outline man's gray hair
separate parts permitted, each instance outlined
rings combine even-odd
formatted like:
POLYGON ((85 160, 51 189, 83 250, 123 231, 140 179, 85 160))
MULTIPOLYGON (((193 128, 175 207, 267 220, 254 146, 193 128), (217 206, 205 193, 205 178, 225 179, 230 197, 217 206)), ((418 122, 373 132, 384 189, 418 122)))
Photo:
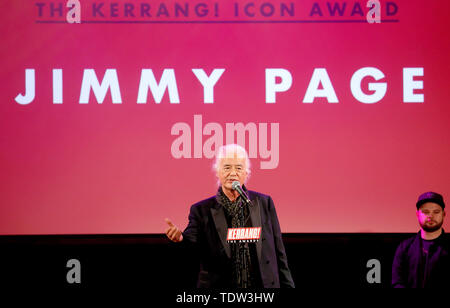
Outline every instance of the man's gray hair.
POLYGON ((220 147, 216 153, 216 157, 215 162, 213 166, 213 170, 216 172, 219 171, 220 164, 220 160, 225 157, 229 156, 230 154, 234 154, 237 156, 235 157, 245 158, 245 167, 247 174, 247 176, 249 176, 251 171, 250 168, 250 162, 248 154, 246 150, 241 146, 237 144, 228 144, 220 147))

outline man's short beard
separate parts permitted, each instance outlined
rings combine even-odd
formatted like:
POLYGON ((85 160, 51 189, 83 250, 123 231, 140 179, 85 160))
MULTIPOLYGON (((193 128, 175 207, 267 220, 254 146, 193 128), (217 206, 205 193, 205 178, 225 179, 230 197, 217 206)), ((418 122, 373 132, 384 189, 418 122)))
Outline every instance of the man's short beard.
POLYGON ((440 229, 443 223, 443 219, 440 223, 436 223, 435 225, 431 226, 427 226, 425 222, 425 224, 421 224, 421 228, 425 231, 428 232, 432 232, 436 231, 440 229))

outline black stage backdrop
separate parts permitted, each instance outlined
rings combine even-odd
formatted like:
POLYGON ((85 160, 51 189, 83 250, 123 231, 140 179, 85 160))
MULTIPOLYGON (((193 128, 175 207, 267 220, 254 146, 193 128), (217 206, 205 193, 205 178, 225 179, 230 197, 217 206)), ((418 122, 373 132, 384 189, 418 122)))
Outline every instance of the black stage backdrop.
MULTIPOLYGON (((1 254, 1 267, 2 279, 9 287, 18 288, 39 287, 96 289, 102 287, 143 287, 156 292, 167 288, 178 289, 195 288, 198 269, 196 258, 176 244, 169 242, 165 235, 145 234, 122 234, 118 235, 54 235, 0 236, 1 254), (66 276, 72 266, 67 266, 68 261, 73 259, 79 260, 81 283, 67 283, 66 276)), ((397 245, 405 238, 415 235, 411 233, 367 233, 349 234, 337 233, 303 234, 288 233, 283 235, 288 261, 297 289, 348 288, 390 288, 392 262, 397 245), (372 271, 375 267, 374 263, 379 263, 379 282, 368 282, 367 275, 375 277, 372 271)))

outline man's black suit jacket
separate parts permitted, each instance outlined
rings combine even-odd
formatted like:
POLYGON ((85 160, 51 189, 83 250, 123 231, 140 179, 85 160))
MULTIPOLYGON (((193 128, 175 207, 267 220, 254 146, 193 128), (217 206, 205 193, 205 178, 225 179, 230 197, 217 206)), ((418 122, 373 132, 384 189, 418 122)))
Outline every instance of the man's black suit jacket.
MULTIPOLYGON (((183 233, 183 242, 194 248, 199 255, 200 261, 200 270, 197 285, 200 288, 204 287, 209 288, 230 287, 231 279, 231 259, 230 244, 226 240, 228 228, 223 207, 219 204, 214 196, 191 206, 188 225, 183 233)), ((260 240, 256 243, 256 250, 263 287, 267 288, 294 287, 294 283, 289 269, 279 223, 273 201, 271 197, 254 191, 248 191, 248 196, 252 203, 249 207, 250 216, 253 227, 262 227, 260 240)))
POLYGON ((435 239, 433 244, 430 246, 428 254, 428 263, 422 251, 421 234, 420 230, 415 236, 402 241, 397 248, 393 262, 392 271, 392 286, 395 288, 437 288, 450 289, 450 239, 443 229, 441 236, 435 239))

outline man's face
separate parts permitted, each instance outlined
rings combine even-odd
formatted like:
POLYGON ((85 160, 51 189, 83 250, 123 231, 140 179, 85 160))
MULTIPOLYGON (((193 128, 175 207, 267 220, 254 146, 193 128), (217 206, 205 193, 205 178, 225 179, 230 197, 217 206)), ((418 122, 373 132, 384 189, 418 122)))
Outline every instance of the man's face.
POLYGON ((441 207, 437 204, 430 202, 424 204, 418 209, 417 214, 418 220, 421 227, 424 231, 431 232, 435 231, 441 228, 445 215, 445 213, 441 207))
POLYGON ((246 161, 244 157, 239 157, 234 153, 233 153, 219 160, 219 167, 217 171, 217 176, 221 184, 223 189, 232 190, 232 185, 233 181, 239 181, 242 187, 248 175, 246 169, 246 161))

